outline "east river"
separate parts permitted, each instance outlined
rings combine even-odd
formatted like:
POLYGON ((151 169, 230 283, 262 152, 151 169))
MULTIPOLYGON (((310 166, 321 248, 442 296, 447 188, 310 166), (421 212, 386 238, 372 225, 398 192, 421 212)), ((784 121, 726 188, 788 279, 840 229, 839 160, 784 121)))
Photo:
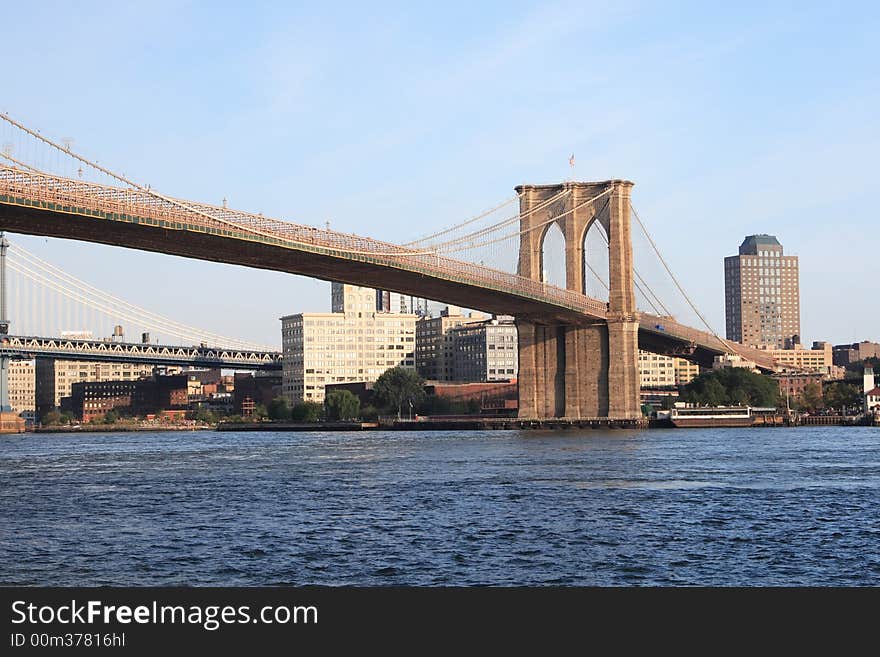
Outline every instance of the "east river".
POLYGON ((64 434, 0 436, 0 585, 880 585, 880 428, 804 427, 771 429, 530 432, 190 433, 64 434))

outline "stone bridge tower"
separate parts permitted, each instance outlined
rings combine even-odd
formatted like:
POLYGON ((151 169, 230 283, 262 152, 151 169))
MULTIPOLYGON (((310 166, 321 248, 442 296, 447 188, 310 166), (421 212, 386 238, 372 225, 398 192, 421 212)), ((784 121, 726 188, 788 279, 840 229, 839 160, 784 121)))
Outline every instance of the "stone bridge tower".
POLYGON ((553 222, 560 226, 565 242, 566 288, 585 294, 584 244, 587 232, 594 221, 600 221, 609 239, 609 297, 607 322, 565 325, 533 318, 517 321, 519 336, 519 416, 525 418, 578 418, 601 417, 628 419, 640 417, 638 357, 638 329, 633 282, 633 261, 630 218, 630 193, 633 183, 625 180, 610 180, 601 182, 568 182, 556 185, 525 185, 515 188, 520 195, 520 222, 521 234, 518 274, 538 281, 542 280, 544 238, 553 222), (564 190, 570 193, 544 207, 540 206, 564 190))

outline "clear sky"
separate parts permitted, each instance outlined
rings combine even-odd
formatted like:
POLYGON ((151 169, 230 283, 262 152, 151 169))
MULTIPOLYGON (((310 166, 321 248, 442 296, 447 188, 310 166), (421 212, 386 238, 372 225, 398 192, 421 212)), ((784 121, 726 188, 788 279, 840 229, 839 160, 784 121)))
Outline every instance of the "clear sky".
MULTIPOLYGON (((590 180, 618 177, 635 180, 634 203, 684 285, 719 332, 724 329, 723 256, 734 254, 745 234, 775 233, 788 253, 800 256, 803 339, 880 340, 880 307, 875 280, 880 243, 876 207, 880 119, 880 5, 874 2, 683 3, 677 2, 245 3, 151 1, 146 3, 9 3, 3 10, 4 57, 0 109, 54 137, 74 139, 74 148, 169 195, 217 203, 306 223, 402 242, 461 220, 511 195, 515 184, 557 182, 569 176, 568 155, 576 154, 576 178, 590 180)), ((81 243, 12 236, 34 253, 109 291, 184 322, 255 341, 280 344, 280 315, 329 309, 329 282, 81 243)))

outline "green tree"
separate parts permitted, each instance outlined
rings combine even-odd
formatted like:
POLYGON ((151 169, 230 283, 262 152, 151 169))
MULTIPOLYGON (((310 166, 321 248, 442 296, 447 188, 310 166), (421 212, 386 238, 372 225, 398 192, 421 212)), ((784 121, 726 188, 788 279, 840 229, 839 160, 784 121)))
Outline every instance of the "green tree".
POLYGON ((683 396, 684 400, 689 402, 714 406, 725 404, 727 397, 727 392, 724 386, 717 376, 709 376, 713 373, 707 373, 693 379, 685 388, 685 392, 683 396))
POLYGON ((359 416, 360 408, 360 399, 348 390, 336 390, 329 393, 325 399, 328 420, 339 421, 353 420, 359 416))
POLYGON ((262 421, 268 416, 268 412, 266 406, 262 404, 257 404, 254 409, 251 415, 251 421, 262 421))
POLYGON ((435 395, 425 395, 423 401, 418 405, 417 410, 420 415, 439 415, 450 414, 451 404, 450 400, 446 397, 435 395))
POLYGON ((823 403, 821 386, 817 382, 812 382, 807 384, 799 397, 798 404, 800 409, 812 412, 822 408, 823 403))
POLYGON ((55 425, 62 424, 62 416, 60 412, 54 410, 46 413, 42 415, 41 421, 43 425, 55 425))
POLYGON ((374 421, 378 420, 379 415, 378 411, 375 406, 371 405, 365 405, 361 410, 360 414, 362 419, 366 421, 374 421))
POLYGON ((684 387, 682 399, 688 402, 713 406, 724 405, 744 405, 768 407, 776 405, 779 396, 778 385, 772 378, 752 372, 745 368, 724 368, 700 374, 684 387))
POLYGON ((413 370, 397 366, 387 370, 380 376, 374 385, 373 391, 377 400, 387 408, 396 410, 399 419, 403 409, 410 409, 410 403, 414 406, 420 403, 425 397, 424 388, 424 380, 413 370))
POLYGON ((843 382, 836 382, 827 386, 824 393, 825 404, 827 408, 842 409, 860 406, 862 402, 861 390, 859 386, 843 382))
POLYGON ((295 422, 316 422, 322 417, 323 411, 323 406, 316 402, 306 401, 294 405, 291 411, 291 419, 295 422))
POLYGON ((119 415, 117 411, 111 409, 104 414, 103 421, 106 424, 116 424, 119 420, 119 415))
POLYGON ((201 407, 194 410, 188 411, 186 415, 187 419, 208 424, 215 424, 218 420, 217 416, 212 412, 204 407, 201 407))
POLYGON ((271 401, 268 407, 268 416, 271 420, 280 421, 285 421, 290 419, 291 411, 285 398, 279 396, 271 401))

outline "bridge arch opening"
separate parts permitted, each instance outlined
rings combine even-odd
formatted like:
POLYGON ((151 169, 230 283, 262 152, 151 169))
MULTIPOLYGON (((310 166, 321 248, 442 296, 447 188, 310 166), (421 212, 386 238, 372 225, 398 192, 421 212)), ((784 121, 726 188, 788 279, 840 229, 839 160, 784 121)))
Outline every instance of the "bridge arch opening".
POLYGON ((558 223, 552 222, 544 232, 541 245, 541 281, 562 288, 566 288, 566 241, 563 233, 558 223))
POLYGON ((583 263, 583 271, 582 289, 585 295, 608 302, 609 297, 610 266, 609 259, 609 243, 606 228, 599 220, 592 220, 582 236, 583 263))

